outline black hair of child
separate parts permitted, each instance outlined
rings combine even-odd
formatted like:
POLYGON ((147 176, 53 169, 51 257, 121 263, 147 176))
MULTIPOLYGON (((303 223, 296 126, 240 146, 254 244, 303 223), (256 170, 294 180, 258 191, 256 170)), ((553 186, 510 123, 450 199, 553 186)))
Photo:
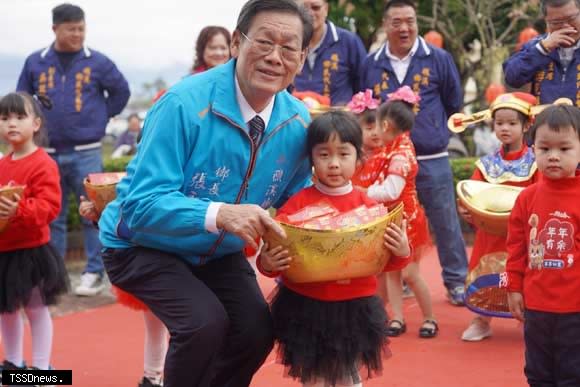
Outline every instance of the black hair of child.
POLYGON ((576 132, 580 140, 580 109, 574 106, 568 105, 553 105, 548 107, 535 117, 535 121, 530 131, 530 137, 533 143, 535 142, 536 134, 539 127, 546 125, 551 131, 558 132, 562 129, 572 127, 576 132))
POLYGON ((410 131, 414 127, 415 114, 413 110, 413 105, 410 104, 401 100, 396 100, 392 101, 388 101, 384 103, 378 108, 377 115, 377 121, 379 124, 386 120, 396 127, 396 129, 402 132, 410 131))
POLYGON ((35 118, 39 118, 41 122, 39 130, 33 136, 36 145, 41 146, 47 146, 47 138, 44 129, 45 118, 39 105, 35 99, 32 96, 25 92, 13 92, 6 95, 0 99, 0 116, 7 116, 10 114, 15 114, 25 116, 27 116, 32 113, 35 118))
POLYGON ((312 151, 316 145, 326 143, 331 137, 333 133, 337 134, 341 142, 345 143, 349 143, 355 147, 357 155, 357 159, 360 159, 362 155, 362 130, 355 116, 351 113, 340 111, 330 111, 315 118, 311 123, 308 129, 307 140, 307 150, 312 164, 312 151))

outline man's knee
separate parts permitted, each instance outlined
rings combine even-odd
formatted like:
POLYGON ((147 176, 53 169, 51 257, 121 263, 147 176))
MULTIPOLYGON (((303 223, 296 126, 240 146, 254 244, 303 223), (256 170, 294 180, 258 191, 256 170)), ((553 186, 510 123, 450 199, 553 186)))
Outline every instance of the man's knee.
POLYGON ((244 347, 248 346, 253 348, 253 352, 269 352, 273 345, 273 327, 270 312, 268 307, 265 303, 264 306, 257 309, 253 315, 248 314, 238 323, 242 325, 240 331, 244 333, 240 340, 240 344, 244 347))

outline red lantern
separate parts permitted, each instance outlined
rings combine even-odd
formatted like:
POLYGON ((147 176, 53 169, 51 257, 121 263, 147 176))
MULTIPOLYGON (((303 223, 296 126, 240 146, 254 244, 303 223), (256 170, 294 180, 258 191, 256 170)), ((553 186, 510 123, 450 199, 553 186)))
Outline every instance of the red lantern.
POLYGON ((501 84, 497 84, 491 83, 487 88, 485 92, 485 97, 488 104, 490 104, 500 95, 505 93, 506 91, 505 87, 501 84))
POLYGON ((443 36, 438 32, 434 30, 429 30, 424 36, 425 41, 434 46, 441 48, 443 47, 444 41, 443 36))
POLYGON ((516 46, 516 51, 519 51, 523 45, 540 34, 539 33, 538 31, 531 27, 527 27, 521 31, 518 36, 518 42, 516 46))

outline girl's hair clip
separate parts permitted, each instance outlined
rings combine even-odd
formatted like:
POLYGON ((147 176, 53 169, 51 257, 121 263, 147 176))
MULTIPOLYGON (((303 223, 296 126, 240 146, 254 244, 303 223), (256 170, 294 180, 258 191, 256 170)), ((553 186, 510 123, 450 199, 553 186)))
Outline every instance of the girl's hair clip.
POLYGON ((373 97, 371 89, 367 89, 363 92, 359 92, 354 95, 351 100, 347 105, 347 108, 352 112, 356 114, 360 114, 366 110, 373 110, 377 109, 380 104, 379 100, 373 97))
POLYGON ((421 100, 420 96, 413 91, 409 86, 405 85, 396 90, 395 92, 387 94, 387 102, 394 101, 398 100, 409 103, 409 104, 413 105, 417 104, 421 100))

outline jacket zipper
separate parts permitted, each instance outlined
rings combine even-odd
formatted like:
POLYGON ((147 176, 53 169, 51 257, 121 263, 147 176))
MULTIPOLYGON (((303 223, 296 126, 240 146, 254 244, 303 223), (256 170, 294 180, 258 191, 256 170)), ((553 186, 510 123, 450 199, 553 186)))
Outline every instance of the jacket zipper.
MULTIPOLYGON (((227 117, 214 111, 215 114, 223 118, 230 123, 230 124, 244 132, 250 143, 251 147, 251 156, 249 165, 239 191, 233 204, 239 204, 241 199, 242 194, 244 194, 247 201, 247 193, 249 189, 249 181, 253 173, 255 166, 256 156, 259 146, 256 149, 247 131, 232 121, 227 117)), ((200 265, 204 263, 207 257, 213 255, 225 237, 225 231, 220 231, 220 235, 218 238, 210 248, 207 254, 200 256, 200 265)), ((274 128, 268 136, 262 138, 259 145, 263 144, 283 127, 288 122, 295 118, 298 115, 294 115, 289 119, 281 123, 278 127, 274 128)))

